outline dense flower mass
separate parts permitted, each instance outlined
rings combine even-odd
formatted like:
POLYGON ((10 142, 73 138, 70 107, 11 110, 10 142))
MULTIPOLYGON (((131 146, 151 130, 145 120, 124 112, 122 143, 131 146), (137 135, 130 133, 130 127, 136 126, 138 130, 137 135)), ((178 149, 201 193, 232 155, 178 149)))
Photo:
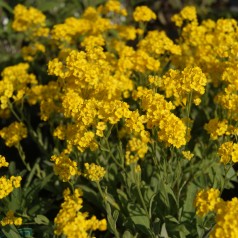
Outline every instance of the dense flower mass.
POLYGON ((24 6, 20 4, 18 4, 14 9, 14 17, 15 17, 13 22, 12 27, 15 31, 21 32, 25 32, 28 31, 30 35, 31 34, 36 36, 41 35, 39 36, 44 36, 48 35, 48 33, 49 29, 45 28, 45 26, 46 16, 40 11, 35 8, 31 7, 27 8, 24 6))
POLYGON ((0 136, 4 139, 5 143, 8 147, 17 146, 18 143, 23 139, 27 137, 27 130, 23 123, 13 122, 13 123, 8 126, 9 127, 4 127, 4 128, 0 130, 0 136))
POLYGON ((5 109, 9 107, 10 102, 17 102, 22 101, 24 97, 29 91, 31 86, 35 84, 37 84, 37 82, 36 78, 34 74, 30 74, 27 72, 29 68, 29 64, 25 63, 19 63, 19 64, 12 66, 6 67, 1 73, 2 80, 0 82, 0 103, 1 109, 5 109))
POLYGON ((9 180, 6 176, 2 176, 1 178, 0 176, 0 199, 1 199, 7 196, 12 192, 14 188, 16 188, 20 187, 20 183, 22 179, 21 176, 11 176, 9 180))
POLYGON ((230 201, 221 201, 217 204, 215 209, 216 213, 216 224, 212 231, 210 235, 211 238, 217 238, 221 237, 228 238, 234 238, 238 236, 238 223, 236 218, 238 214, 238 209, 237 207, 238 203, 238 198, 234 198, 230 201))
POLYGON ((207 19, 199 14, 207 8, 197 11, 195 6, 186 6, 179 12, 173 15, 170 23, 168 17, 175 11, 163 13, 163 9, 172 7, 173 3, 150 3, 143 5, 136 1, 105 0, 105 1, 64 1, 59 2, 35 1, 34 6, 15 5, 11 18, 11 7, 3 2, 3 18, 9 20, 0 31, 0 39, 11 33, 11 38, 0 43, 0 48, 12 53, 9 57, 0 58, 1 77, 0 82, 0 134, 2 154, 17 156, 7 161, 4 156, 0 155, 0 170, 8 174, 0 176, 0 221, 4 234, 10 231, 22 233, 26 225, 34 226, 34 237, 98 238, 103 237, 201 237, 237 237, 237 197, 225 202, 221 197, 229 189, 235 186, 238 180, 235 164, 238 160, 238 25, 235 19, 207 19), (174 27, 162 30, 168 22, 174 27))
POLYGON ((214 211, 217 204, 220 200, 220 191, 217 189, 212 188, 210 189, 205 189, 198 192, 196 196, 195 202, 196 212, 199 216, 203 216, 207 214, 209 212, 214 211))
POLYGON ((136 7, 135 11, 133 13, 134 20, 138 22, 147 22, 151 20, 155 20, 156 19, 156 15, 155 14, 151 9, 146 6, 139 6, 141 7, 136 7))
POLYGON ((225 164, 229 163, 231 161, 235 163, 238 162, 238 144, 230 141, 228 142, 226 142, 221 145, 218 150, 218 153, 220 157, 220 161, 225 164))
POLYGON ((71 194, 69 189, 64 190, 64 201, 61 206, 61 209, 55 219, 56 228, 54 234, 59 235, 63 234, 70 238, 78 237, 87 238, 89 237, 87 231, 92 230, 99 230, 103 231, 107 229, 107 224, 105 219, 99 220, 94 216, 88 219, 88 214, 80 211, 83 208, 82 192, 76 188, 73 194, 71 194))
POLYGON ((188 98, 188 94, 192 94, 194 102, 197 106, 201 102, 195 100, 200 98, 199 97, 205 93, 205 88, 207 81, 205 74, 202 71, 199 67, 186 67, 181 73, 180 71, 171 69, 163 76, 162 81, 162 87, 165 91, 165 96, 169 98, 174 96, 175 104, 185 104, 189 103, 188 98))
POLYGON ((59 176, 64 182, 69 181, 71 177, 77 175, 75 174, 79 174, 77 167, 77 163, 76 162, 71 160, 67 155, 62 154, 58 156, 57 155, 53 155, 51 158, 51 159, 54 163, 54 170, 56 175, 60 175, 59 176))

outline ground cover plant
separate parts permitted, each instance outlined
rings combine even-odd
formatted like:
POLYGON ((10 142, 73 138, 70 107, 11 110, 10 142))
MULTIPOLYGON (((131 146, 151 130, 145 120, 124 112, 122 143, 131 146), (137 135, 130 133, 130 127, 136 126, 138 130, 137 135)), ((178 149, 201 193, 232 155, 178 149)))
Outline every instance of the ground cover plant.
POLYGON ((163 17, 153 8, 141 3, 133 6, 133 1, 74 1, 65 8, 64 1, 49 2, 41 0, 32 5, 23 1, 13 6, 1 0, 2 10, 1 49, 3 53, 0 62, 1 75, 0 86, 0 215, 1 237, 13 238, 28 237, 60 237, 77 238, 103 237, 130 238, 189 237, 238 238, 238 199, 234 196, 226 196, 228 191, 236 186, 237 180, 236 164, 238 160, 238 93, 238 24, 234 18, 210 19, 198 14, 196 7, 188 4, 171 16, 172 38, 161 26, 155 26, 163 17))

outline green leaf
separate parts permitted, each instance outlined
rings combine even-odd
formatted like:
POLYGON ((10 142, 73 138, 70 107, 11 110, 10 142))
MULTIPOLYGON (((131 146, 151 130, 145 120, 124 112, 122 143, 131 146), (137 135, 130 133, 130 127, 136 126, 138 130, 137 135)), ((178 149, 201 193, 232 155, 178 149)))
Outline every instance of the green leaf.
POLYGON ((105 197, 106 201, 110 203, 110 205, 111 205, 118 210, 120 210, 120 207, 119 206, 114 199, 113 196, 107 193, 106 192, 105 197))
MULTIPOLYGON (((115 237, 119 237, 119 234, 116 227, 116 219, 115 221, 112 215, 112 212, 110 204, 106 202, 105 204, 107 213, 107 220, 109 225, 109 229, 117 236, 115 237)), ((115 216, 117 215, 115 214, 114 214, 115 216)))
POLYGON ((154 193, 151 198, 149 204, 149 213, 150 219, 152 216, 152 207, 154 199, 157 194, 155 193, 154 193))
POLYGON ((100 194, 96 193, 95 190, 94 190, 88 186, 84 185, 78 185, 76 186, 80 188, 81 190, 82 188, 83 194, 87 199, 87 201, 94 203, 98 208, 103 209, 102 203, 98 202, 94 202, 96 201, 100 201, 98 200, 101 199, 100 194))
POLYGON ((134 238, 134 237, 133 233, 132 235, 130 231, 127 230, 123 233, 122 238, 134 238))
POLYGON ((10 176, 11 175, 15 175, 16 173, 16 163, 13 161, 11 161, 8 168, 10 176))
POLYGON ((166 225, 164 222, 161 229, 161 235, 160 233, 161 237, 165 238, 169 238, 166 227, 166 225))
POLYGON ((236 172, 233 167, 231 167, 228 172, 226 176, 228 180, 229 179, 231 181, 237 182, 238 181, 236 172))
POLYGON ((31 216, 35 214, 36 212, 37 214, 37 210, 38 212, 41 208, 41 205, 39 204, 37 204, 33 206, 28 210, 28 214, 31 216))
POLYGON ((13 9, 9 6, 11 5, 8 5, 5 1, 1 0, 0 1, 0 7, 4 8, 10 12, 11 13, 13 13, 13 9))
POLYGON ((34 219, 34 221, 38 224, 48 225, 49 224, 49 220, 46 216, 42 215, 37 215, 34 219))
POLYGON ((5 226, 1 228, 2 232, 5 236, 7 238, 21 238, 21 237, 18 231, 14 225, 9 225, 5 226))
POLYGON ((59 2, 58 0, 56 1, 54 1, 50 0, 52 1, 42 0, 41 1, 37 1, 37 8, 42 11, 47 11, 51 10, 56 7, 58 6, 59 2))
POLYGON ((113 213, 113 218, 116 223, 117 220, 119 215, 119 211, 117 210, 116 209, 113 213))
POLYGON ((132 204, 128 204, 128 209, 130 216, 131 219, 137 228, 144 234, 151 235, 150 222, 149 218, 146 215, 146 214, 145 210, 138 205, 132 204))
POLYGON ((161 230, 160 227, 161 227, 160 223, 161 223, 160 219, 158 217, 154 219, 153 226, 153 230, 155 234, 155 235, 159 235, 161 230))
MULTIPOLYGON (((194 201, 196 194, 198 189, 196 185, 192 183, 189 183, 188 187, 187 185, 187 190, 186 197, 184 201, 183 208, 184 214, 189 213, 193 213, 195 212, 194 201)), ((187 218, 185 215, 184 219, 186 220, 187 218)))
POLYGON ((22 199, 23 195, 22 197, 22 190, 21 188, 18 188, 14 189, 10 195, 10 201, 9 199, 8 209, 11 210, 15 211, 16 210, 20 208, 21 207, 22 199))

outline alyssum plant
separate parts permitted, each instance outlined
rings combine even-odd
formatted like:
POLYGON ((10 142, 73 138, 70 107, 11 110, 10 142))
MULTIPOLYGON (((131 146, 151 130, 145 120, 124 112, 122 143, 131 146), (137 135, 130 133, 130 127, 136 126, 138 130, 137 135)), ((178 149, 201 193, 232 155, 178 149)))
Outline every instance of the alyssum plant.
POLYGON ((16 58, 16 64, 5 67, 1 72, 0 91, 0 107, 1 125, 0 136, 5 144, 2 148, 5 154, 0 157, 1 176, 0 181, 0 208, 2 235, 9 238, 22 236, 21 228, 32 228, 33 233, 24 237, 66 237, 70 238, 109 237, 123 238, 136 237, 224 237, 234 238, 238 236, 238 198, 226 201, 221 198, 222 190, 232 188, 238 177, 233 167, 238 160, 237 128, 238 112, 237 75, 238 31, 237 20, 226 19, 198 21, 195 7, 187 6, 179 13, 173 16, 172 20, 178 28, 179 36, 174 42, 164 31, 147 29, 147 23, 156 20, 156 14, 146 6, 137 6, 131 14, 119 1, 109 0, 105 4, 86 8, 79 17, 68 17, 61 23, 51 26, 45 15, 37 9, 18 4, 13 11, 14 17, 7 27, 14 30, 16 39, 22 47, 16 58))

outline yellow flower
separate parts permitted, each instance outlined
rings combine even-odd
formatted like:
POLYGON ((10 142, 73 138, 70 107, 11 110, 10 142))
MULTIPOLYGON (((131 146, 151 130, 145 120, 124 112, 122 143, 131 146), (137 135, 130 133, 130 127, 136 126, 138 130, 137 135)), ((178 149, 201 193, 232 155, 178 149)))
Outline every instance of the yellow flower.
POLYGON ((55 163, 54 166, 54 171, 56 175, 59 175, 60 179, 64 182, 66 182, 70 180, 72 176, 79 174, 76 162, 71 160, 71 159, 64 154, 63 153, 59 155, 53 155, 51 158, 51 160, 55 163))
POLYGON ((212 188, 210 189, 203 189, 197 193, 195 200, 196 214, 200 216, 204 216, 205 215, 209 212, 212 211, 214 211, 216 206, 221 199, 219 196, 220 196, 220 191, 217 189, 212 188))
POLYGON ((213 140, 219 139, 218 138, 218 136, 221 136, 225 134, 228 128, 228 122, 229 121, 225 120, 220 121, 217 118, 211 119, 209 122, 204 125, 204 129, 210 134, 210 138, 213 140))
POLYGON ((176 104, 185 104, 185 106, 188 102, 187 103, 188 94, 191 93, 196 99, 195 104, 199 104, 198 98, 205 93, 205 87, 207 83, 207 79, 205 75, 199 67, 185 67, 182 71, 170 69, 162 78, 162 89, 166 91, 165 92, 166 97, 173 97, 175 100, 176 104))
POLYGON ((5 143, 8 147, 17 146, 18 143, 23 139, 27 137, 27 130, 23 123, 15 122, 14 122, 8 126, 0 130, 0 135, 5 141, 5 143))
POLYGON ((182 151, 182 153, 185 159, 190 160, 191 160, 191 158, 195 155, 189 151, 182 151))
POLYGON ((234 238, 238 237, 238 223, 237 219, 238 213, 238 198, 234 198, 230 201, 223 201, 223 200, 218 203, 217 204, 215 208, 216 216, 216 224, 212 230, 211 234, 210 232, 210 237, 213 238, 221 238, 219 237, 226 238, 234 238))
POLYGON ((10 225, 14 225, 13 224, 18 226, 21 225, 22 225, 22 218, 20 217, 16 217, 14 216, 14 212, 10 210, 11 211, 8 211, 6 215, 0 222, 2 226, 10 225))
POLYGON ((233 142, 229 141, 230 142, 226 142, 221 145, 218 150, 218 153, 220 157, 220 162, 225 163, 223 164, 228 164, 226 163, 230 162, 231 158, 231 156, 233 149, 233 142))
POLYGON ((89 238, 89 232, 93 230, 99 230, 103 231, 107 229, 107 223, 105 219, 99 220, 94 216, 88 219, 88 214, 81 211, 83 201, 82 198, 82 193, 80 189, 75 189, 73 194, 71 194, 69 189, 64 190, 64 201, 61 205, 61 208, 54 221, 55 223, 55 234, 58 235, 64 234, 68 238, 73 238, 77 237, 84 238, 89 238))
POLYGON ((1 178, 0 176, 0 199, 1 199, 7 196, 12 192, 14 188, 16 188, 20 187, 20 182, 22 178, 20 176, 14 177, 16 176, 11 176, 11 178, 9 179, 6 178, 6 176, 2 176, 1 178))
POLYGON ((88 178, 89 180, 94 181, 100 181, 104 176, 106 172, 106 170, 102 167, 93 163, 89 164, 90 163, 84 163, 85 169, 85 171, 84 176, 88 178))
POLYGON ((98 122, 97 126, 96 127, 97 131, 96 129, 96 135, 100 137, 103 137, 105 135, 103 133, 105 129, 106 131, 107 126, 105 122, 98 122))
POLYGON ((3 167, 8 167, 9 163, 7 162, 6 161, 5 157, 1 155, 0 156, 0 168, 3 167))
POLYGON ((17 102, 22 99, 25 94, 27 94, 27 93, 29 89, 32 85, 37 84, 36 76, 32 74, 28 74, 27 72, 29 68, 29 64, 25 63, 20 63, 18 64, 13 66, 9 66, 5 68, 4 69, 1 73, 2 79, 0 82, 0 104, 2 109, 4 109, 8 108, 8 102, 10 101, 17 102))
POLYGON ((149 141, 144 141, 140 138, 138 138, 135 136, 128 141, 126 148, 126 155, 125 153, 126 164, 129 165, 136 162, 140 159, 143 159, 148 150, 149 149, 147 144, 148 142, 149 141))
POLYGON ((33 37, 34 35, 34 34, 42 36, 47 36, 48 34, 48 29, 44 28, 45 24, 45 20, 46 18, 44 14, 42 12, 35 8, 31 7, 28 8, 20 4, 18 4, 14 9, 14 20, 12 24, 12 27, 15 31, 22 32, 28 31, 32 33, 33 37), (41 30, 44 29, 43 31, 41 30))
POLYGON ((172 145, 176 147, 176 148, 180 148, 182 146, 186 144, 186 137, 187 131, 186 127, 181 119, 174 115, 174 114, 171 113, 163 117, 159 124, 160 131, 158 133, 158 139, 168 144, 168 145, 172 145))
POLYGON ((162 55, 164 55, 167 53, 173 54, 176 55, 180 55, 181 53, 181 49, 179 45, 174 44, 172 40, 168 37, 164 31, 159 31, 155 30, 157 31, 148 31, 147 35, 138 43, 138 48, 148 53, 148 54, 157 58, 162 55))
POLYGON ((186 6, 188 7, 184 7, 179 14, 175 14, 172 18, 171 20, 176 23, 175 24, 176 26, 181 27, 184 21, 188 21, 190 22, 197 23, 197 19, 196 8, 193 6, 186 6))
POLYGON ((33 61, 35 56, 40 52, 44 53, 45 51, 45 46, 43 44, 37 43, 33 43, 35 44, 31 44, 28 46, 23 47, 21 50, 22 55, 24 60, 29 61, 33 61))
POLYGON ((151 20, 155 20, 156 19, 156 15, 151 9, 146 6, 138 6, 133 13, 133 17, 136 22, 147 22, 151 20))
POLYGON ((101 13, 103 14, 114 13, 120 14, 124 16, 128 15, 127 14, 127 12, 125 8, 123 8, 122 3, 121 5, 120 1, 116 0, 108 0, 104 6, 100 5, 97 10, 101 13))

